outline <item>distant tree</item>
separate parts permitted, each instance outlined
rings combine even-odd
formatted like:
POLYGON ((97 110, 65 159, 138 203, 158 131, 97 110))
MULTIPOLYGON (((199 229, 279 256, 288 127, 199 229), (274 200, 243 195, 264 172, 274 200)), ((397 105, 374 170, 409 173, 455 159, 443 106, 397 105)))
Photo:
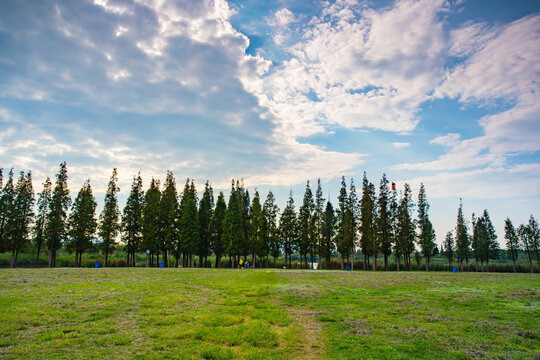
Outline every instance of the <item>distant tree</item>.
POLYGON ((279 228, 281 237, 283 241, 283 245, 285 254, 285 262, 287 265, 287 258, 288 260, 288 268, 292 268, 292 252, 294 251, 294 247, 297 241, 299 231, 298 230, 298 223, 296 214, 295 209, 293 196, 291 190, 287 204, 284 210, 281 215, 280 220, 279 228))
POLYGON ((29 241, 29 237, 34 214, 33 210, 34 200, 34 193, 32 183, 31 173, 29 171, 26 175, 22 170, 20 176, 15 187, 15 196, 12 209, 14 209, 10 217, 11 223, 9 224, 11 229, 8 239, 9 249, 12 253, 10 267, 15 268, 19 253, 29 241))
POLYGON ((200 233, 197 207, 194 198, 191 197, 186 200, 186 206, 183 211, 179 226, 180 226, 180 236, 181 242, 184 246, 184 251, 187 255, 187 266, 192 267, 192 256, 197 249, 197 243, 200 238, 200 233))
POLYGON ((11 169, 8 175, 8 179, 4 187, 2 188, 0 200, 0 252, 6 251, 9 247, 9 242, 11 237, 13 236, 12 231, 12 226, 14 214, 14 204, 16 195, 15 190, 15 186, 13 180, 13 169, 11 169))
POLYGON ((232 184, 231 192, 224 219, 223 226, 223 240, 226 250, 229 255, 231 267, 235 267, 243 250, 244 235, 243 218, 243 200, 242 195, 235 186, 234 180, 233 179, 232 184))
POLYGON ((310 231, 309 233, 310 222, 314 208, 314 201, 312 192, 310 186, 309 181, 307 181, 306 187, 304 195, 303 202, 299 209, 298 216, 298 246, 300 257, 301 263, 304 263, 307 269, 307 257, 309 249, 310 239, 310 231))
POLYGON ((362 196, 360 208, 360 227, 362 251, 364 255, 364 270, 366 270, 366 265, 369 266, 370 256, 373 256, 372 269, 374 272, 376 269, 376 258, 380 250, 380 246, 378 233, 377 212, 377 205, 374 185, 368 181, 365 171, 364 173, 362 191, 362 196))
POLYGON ((171 267, 172 258, 174 253, 176 253, 176 247, 178 246, 179 238, 177 219, 179 203, 178 202, 178 195, 176 187, 176 181, 172 172, 171 171, 167 171, 166 179, 164 185, 159 204, 159 238, 158 249, 160 249, 163 254, 163 262, 165 267, 171 267))
POLYGON ((68 219, 69 227, 69 236, 70 238, 67 244, 67 247, 75 252, 75 256, 74 267, 80 267, 82 260, 82 256, 83 252, 92 246, 92 241, 95 235, 97 226, 96 213, 97 202, 95 200, 92 193, 92 189, 89 182, 91 180, 87 180, 80 190, 74 202, 68 219))
MULTIPOLYGON (((475 259, 475 267, 478 272, 478 263, 482 258, 482 252, 484 248, 482 243, 486 237, 484 223, 482 217, 477 218, 473 212, 472 217, 472 231, 471 244, 472 254, 475 259)), ((483 271, 483 265, 482 268, 483 271)))
POLYGON ((407 270, 411 270, 411 260, 410 256, 414 250, 415 227, 411 213, 414 205, 412 201, 412 194, 410 186, 405 182, 403 195, 400 201, 398 208, 397 233, 397 242, 399 249, 396 253, 396 256, 398 260, 397 254, 401 253, 404 257, 404 265, 407 270))
POLYGON ((455 233, 456 232, 455 238, 456 244, 456 252, 458 263, 460 267, 460 271, 463 271, 463 262, 465 259, 468 268, 468 262, 470 250, 470 239, 467 232, 467 225, 463 213, 462 202, 460 198, 460 205, 458 209, 458 212, 455 233))
POLYGON ((418 198, 418 226, 419 230, 418 239, 418 244, 425 259, 426 271, 429 271, 430 258, 432 257, 434 248, 436 250, 435 235, 435 231, 428 215, 429 207, 424 185, 421 182, 418 198))
MULTIPOLYGON (((348 196, 344 234, 346 247, 350 250, 348 252, 351 256, 350 265, 352 270, 354 270, 354 257, 358 239, 358 229, 359 231, 358 220, 360 217, 360 206, 356 192, 356 190, 353 179, 351 178, 348 196)), ((373 237, 372 241, 374 244, 377 242, 376 237, 376 225, 375 221, 376 217, 375 202, 375 192, 373 184, 370 184, 370 189, 373 195, 373 202, 372 231, 373 237)), ((378 245, 376 245, 372 248, 375 253, 374 261, 376 264, 376 256, 378 245)))
POLYGON ((518 257, 520 246, 516 231, 510 219, 508 217, 505 221, 505 234, 507 253, 508 257, 512 260, 513 264, 513 272, 516 272, 516 262, 518 259, 518 257))
MULTIPOLYGON (((346 184, 344 175, 342 177, 341 182, 341 186, 340 191, 338 197, 338 207, 336 210, 336 223, 335 228, 336 230, 335 241, 337 252, 339 253, 341 260, 341 270, 345 269, 344 268, 344 257, 348 255, 347 242, 345 236, 346 219, 348 206, 348 198, 346 184)), ((350 213, 349 216, 353 216, 350 213)), ((361 251, 364 251, 363 247, 361 251)))
POLYGON ((336 220, 334 214, 334 210, 332 204, 328 201, 325 209, 322 227, 323 229, 323 248, 322 252, 326 263, 326 267, 329 268, 330 263, 331 259, 331 255, 334 248, 334 244, 335 224, 336 220))
POLYGON ((153 256, 157 249, 156 239, 159 237, 160 221, 160 210, 159 205, 161 196, 159 180, 152 178, 150 185, 144 196, 144 202, 142 212, 142 242, 141 247, 146 251, 146 267, 153 266, 153 256))
POLYGON ((122 223, 122 238, 125 244, 125 248, 128 255, 127 265, 136 267, 136 251, 141 248, 141 244, 143 231, 143 220, 144 194, 142 182, 142 179, 139 172, 137 176, 133 178, 130 194, 127 200, 126 205, 123 210, 122 223))
POLYGON ((216 257, 215 267, 218 268, 221 266, 221 258, 224 252, 223 231, 223 226, 226 210, 226 205, 223 192, 220 192, 218 196, 216 204, 215 209, 212 214, 212 218, 209 227, 210 241, 211 249, 214 253, 216 257))
POLYGON ((531 240, 531 248, 535 255, 537 260, 538 270, 540 273, 540 227, 537 220, 534 218, 532 214, 531 215, 529 219, 528 226, 530 230, 531 240))
POLYGON ((212 186, 206 181, 204 192, 199 204, 199 218, 200 240, 198 245, 199 267, 207 266, 207 259, 210 254, 210 224, 214 207, 214 198, 212 186))
MULTIPOLYGON (((278 227, 277 220, 279 209, 275 203, 275 199, 273 194, 270 190, 269 192, 263 206, 263 212, 265 228, 265 238, 267 251, 269 251, 274 260, 273 265, 276 266, 276 260, 280 255, 281 244, 278 227)), ((268 267, 268 253, 267 256, 267 262, 266 267, 268 267)))
POLYGON ((483 213, 483 223, 485 227, 485 234, 486 238, 483 242, 484 249, 482 253, 487 265, 487 269, 489 272, 489 260, 493 258, 498 258, 499 254, 499 245, 497 240, 497 236, 493 225, 490 219, 487 209, 483 213))
POLYGON ((67 220, 67 212, 71 204, 71 199, 69 195, 69 190, 67 184, 67 167, 65 162, 60 164, 59 172, 56 175, 56 180, 45 224, 45 238, 47 242, 47 247, 49 251, 49 267, 56 267, 56 254, 67 234, 68 227, 67 220))
POLYGON ((52 196, 52 185, 51 181, 48 176, 43 184, 43 189, 38 195, 37 208, 37 212, 33 230, 34 234, 34 243, 37 250, 36 262, 36 266, 40 265, 39 264, 39 259, 42 247, 45 242, 45 237, 44 233, 45 229, 45 223, 51 200, 52 196))
POLYGON ((115 247, 118 236, 121 228, 120 225, 120 211, 119 209, 117 195, 120 189, 117 185, 118 180, 117 169, 114 168, 110 179, 105 197, 103 210, 100 216, 99 228, 98 232, 101 239, 100 246, 104 256, 104 267, 107 267, 108 263, 108 255, 111 254, 115 247))
POLYGON ((400 242, 398 236, 398 227, 399 209, 397 191, 396 187, 393 187, 390 198, 390 202, 389 209, 391 220, 392 228, 391 235, 392 249, 395 255, 396 259, 396 270, 400 272, 400 257, 403 255, 400 242))
POLYGON ((323 228, 324 218, 325 216, 324 211, 325 211, 324 207, 325 199, 324 199, 321 185, 321 181, 319 178, 317 181, 317 187, 315 195, 314 217, 314 221, 315 243, 310 245, 316 249, 319 260, 319 267, 321 267, 321 260, 323 257, 324 241, 323 228))
POLYGON ((250 208, 251 204, 250 198, 249 191, 245 189, 244 184, 242 179, 241 181, 237 181, 236 191, 240 200, 242 211, 242 220, 244 235, 242 239, 241 238, 239 244, 240 254, 238 255, 243 255, 245 262, 250 252, 249 241, 250 208))
POLYGON ((380 252, 384 255, 385 271, 388 271, 388 258, 392 252, 392 216, 390 206, 391 205, 390 192, 388 185, 389 183, 384 173, 380 183, 379 192, 379 196, 377 200, 377 209, 376 226, 378 239, 378 243, 380 246, 380 252))
POLYGON ((249 227, 249 239, 250 247, 252 255, 252 264, 255 269, 256 266, 256 260, 257 256, 261 259, 265 255, 264 242, 264 217, 260 200, 260 196, 258 191, 256 190, 253 198, 250 210, 249 227))
POLYGON ((447 232, 446 237, 444 243, 444 254, 447 258, 449 263, 450 271, 452 268, 452 266, 455 248, 454 239, 452 233, 453 232, 447 232))
POLYGON ((532 260, 533 254, 533 241, 531 228, 527 225, 521 224, 517 230, 517 234, 519 238, 521 245, 525 251, 529 260, 530 268, 531 273, 535 272, 534 271, 532 260))

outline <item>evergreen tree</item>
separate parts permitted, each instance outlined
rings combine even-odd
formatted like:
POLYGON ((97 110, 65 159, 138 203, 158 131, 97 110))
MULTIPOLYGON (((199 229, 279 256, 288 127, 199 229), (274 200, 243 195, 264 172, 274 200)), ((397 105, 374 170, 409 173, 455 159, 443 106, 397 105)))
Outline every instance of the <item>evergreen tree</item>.
POLYGON ((160 216, 159 205, 161 196, 159 180, 152 178, 150 185, 144 196, 144 202, 142 212, 142 249, 144 249, 146 253, 146 267, 153 266, 153 256, 157 249, 156 239, 158 239, 160 226, 159 222, 160 216))
POLYGON ((298 218, 298 247, 300 255, 300 259, 301 263, 304 263, 307 269, 307 257, 309 249, 310 241, 310 235, 309 231, 311 218, 314 208, 314 204, 313 195, 311 191, 309 181, 307 181, 306 187, 304 195, 303 202, 299 209, 298 218))
POLYGON ((47 243, 47 247, 49 251, 49 267, 56 267, 56 254, 67 234, 68 227, 67 220, 67 212, 71 204, 71 199, 69 195, 69 190, 67 184, 67 167, 65 162, 60 164, 59 172, 56 175, 56 180, 45 224, 45 236, 47 243))
POLYGON ((125 248, 128 255, 127 265, 136 267, 136 251, 140 249, 142 240, 143 220, 144 194, 142 182, 142 179, 139 172, 137 176, 133 178, 130 194, 127 200, 126 205, 123 210, 122 223, 122 239, 126 245, 125 248))
POLYGON ((299 231, 298 228, 298 223, 296 214, 295 209, 293 196, 291 190, 287 204, 282 214, 281 213, 279 228, 283 244, 285 255, 285 261, 286 265, 288 259, 288 268, 292 268, 292 252, 294 251, 298 236, 299 231))
POLYGON ((216 204, 215 209, 212 214, 212 217, 209 228, 210 242, 211 249, 214 253, 216 257, 215 267, 218 268, 221 266, 221 258, 225 250, 223 238, 223 230, 224 220, 226 212, 226 205, 223 192, 220 192, 218 196, 216 204))
POLYGON ((74 267, 80 267, 82 260, 82 256, 83 252, 92 246, 92 239, 94 238, 97 226, 96 213, 97 202, 94 199, 89 181, 88 179, 79 192, 73 204, 68 221, 69 227, 69 236, 70 238, 67 244, 68 249, 75 251, 75 256, 74 267))
POLYGON ((379 195, 377 202, 377 230, 378 242, 380 245, 380 252, 384 255, 385 271, 388 271, 388 258, 391 254, 392 250, 392 221, 390 191, 388 185, 389 183, 384 173, 380 182, 379 195))
POLYGON ((262 209, 260 201, 260 197, 258 191, 256 190, 250 209, 249 242, 252 255, 252 259, 253 267, 256 268, 256 257, 262 258, 265 254, 264 243, 264 218, 262 209))
POLYGON ((462 202, 460 198, 460 205, 458 209, 457 221, 456 226, 455 232, 456 232, 455 238, 456 246, 456 253, 460 270, 463 271, 463 262, 465 259, 468 268, 468 263, 470 248, 470 239, 467 232, 467 227, 463 213, 462 202))
POLYGON ((507 240, 506 244, 507 252, 508 257, 512 260, 513 264, 513 272, 516 272, 516 262, 518 259, 519 250, 520 246, 516 231, 510 219, 508 217, 505 221, 505 239, 507 240))
POLYGON ((432 224, 429 218, 428 212, 429 210, 429 204, 428 204, 424 186, 422 182, 421 185, 418 197, 418 225, 419 229, 418 240, 418 244, 424 257, 426 265, 426 271, 429 271, 430 258, 432 257, 433 251, 436 247, 435 238, 435 232, 432 224))
POLYGON ((374 272, 376 269, 376 257, 379 251, 379 246, 377 234, 375 188, 373 184, 369 182, 365 172, 364 173, 362 191, 362 197, 360 211, 360 220, 361 224, 360 228, 362 253, 364 254, 364 271, 369 264, 369 260, 370 256, 373 256, 372 268, 374 272))
MULTIPOLYGON (((413 208, 412 193, 409 185, 405 182, 403 195, 400 201, 398 208, 397 233, 397 242, 399 250, 396 251, 396 255, 403 254, 405 267, 407 270, 411 270, 411 260, 410 256, 414 250, 415 228, 411 213, 413 208)), ((399 257, 397 257, 398 265, 399 263, 399 257)))
MULTIPOLYGON (((357 219, 360 219, 360 208, 355 186, 354 181, 351 177, 348 199, 348 208, 346 212, 346 225, 344 233, 345 242, 351 256, 350 264, 351 266, 351 270, 354 270, 354 260, 355 252, 358 240, 358 230, 359 228, 357 219)), ((370 189, 373 196, 372 200, 373 200, 372 208, 373 212, 372 226, 373 238, 373 243, 376 244, 375 213, 375 192, 373 184, 370 184, 370 189)), ((375 254, 374 262, 374 268, 375 270, 376 258, 375 254)), ((379 247, 375 245, 374 248, 375 249, 379 247)))
POLYGON ((531 248, 532 252, 536 255, 538 270, 540 273, 540 227, 537 221, 533 216, 532 213, 529 219, 528 226, 530 232, 531 240, 531 248))
POLYGON ((390 205, 389 209, 392 227, 391 236, 393 249, 392 249, 395 255, 396 259, 396 270, 400 272, 400 258, 402 254, 398 236, 398 228, 399 208, 398 201, 397 190, 394 186, 390 198, 390 205))
POLYGON ((36 265, 37 267, 39 264, 39 259, 42 247, 44 245, 45 239, 44 233, 45 229, 45 223, 51 200, 52 194, 52 185, 51 181, 48 176, 43 184, 43 189, 39 194, 37 204, 37 212, 35 221, 34 226, 34 244, 37 250, 36 265))
POLYGON ((236 189, 238 193, 238 197, 240 200, 242 211, 242 221, 244 233, 244 236, 241 240, 240 247, 241 253, 244 257, 244 261, 245 261, 250 252, 249 239, 250 210, 250 205, 251 205, 249 192, 245 189, 244 184, 242 179, 241 181, 237 181, 236 189))
POLYGON ((104 267, 107 267, 108 263, 108 255, 112 253, 116 244, 116 240, 120 231, 120 213, 118 204, 117 193, 121 190, 117 185, 118 180, 117 169, 114 168, 110 179, 105 197, 103 210, 100 216, 99 231, 98 231, 101 238, 100 246, 104 256, 104 267))
POLYGON ((483 216, 483 221, 485 228, 485 239, 483 242, 484 249, 482 252, 487 265, 487 269, 489 272, 489 258, 498 258, 499 252, 499 245, 497 241, 497 236, 493 225, 490 219, 488 211, 484 209, 483 216))
POLYGON ((446 237, 444 243, 444 253, 448 260, 449 264, 450 270, 452 270, 452 266, 455 249, 454 240, 452 233, 453 232, 447 232, 446 237))
POLYGON ((526 253, 529 261, 531 274, 534 270, 532 261, 533 253, 533 238, 531 228, 527 225, 521 224, 517 230, 518 237, 522 246, 526 253))
POLYGON ((12 225, 14 213, 15 192, 15 188, 13 180, 13 169, 11 169, 8 175, 8 179, 5 185, 2 190, 0 201, 0 252, 6 251, 9 247, 9 242, 12 235, 12 225))
POLYGON ((234 185, 234 179, 232 182, 232 186, 228 204, 225 214, 223 225, 223 242, 230 259, 230 263, 231 267, 235 267, 243 250, 244 233, 243 220, 243 201, 242 196, 234 185))
POLYGON ((180 220, 180 238, 183 248, 184 253, 187 254, 187 263, 183 266, 192 266, 192 256, 196 251, 198 242, 200 239, 200 235, 198 213, 196 203, 194 198, 191 195, 186 201, 186 206, 183 210, 182 216, 180 220))
POLYGON ((315 219, 315 244, 313 244, 316 248, 319 260, 319 267, 322 267, 322 260, 324 252, 324 245, 323 226, 325 214, 324 204, 325 202, 323 195, 320 178, 317 181, 317 187, 315 195, 315 202, 314 213, 313 215, 315 219))
POLYGON ((158 247, 163 254, 163 260, 164 266, 171 267, 171 262, 173 254, 177 248, 179 238, 177 222, 178 206, 178 195, 176 187, 176 182, 173 174, 171 171, 167 171, 166 178, 160 200, 160 214, 159 231, 160 235, 158 247))
POLYGON ((9 249, 12 253, 10 267, 14 268, 18 257, 19 253, 29 241, 29 236, 34 215, 33 211, 34 199, 34 193, 32 184, 31 173, 29 172, 25 175, 23 171, 20 171, 20 176, 15 187, 15 196, 12 209, 13 211, 8 222, 10 229, 8 240, 9 249))
POLYGON ((200 239, 197 251, 199 258, 199 267, 207 266, 207 258, 210 253, 210 224, 214 207, 214 196, 212 187, 207 180, 205 185, 205 189, 199 205, 199 219, 200 239))
MULTIPOLYGON (((481 258, 482 260, 482 251, 484 247, 482 246, 482 242, 485 237, 485 228, 482 217, 476 218, 474 212, 472 215, 472 230, 471 245, 472 253, 475 259, 475 267, 478 272, 478 263, 481 258)), ((482 268, 483 271, 483 265, 482 268)))
MULTIPOLYGON (((265 228, 266 242, 267 243, 266 247, 271 254, 274 260, 273 265, 276 266, 276 260, 280 255, 281 243, 279 233, 278 231, 277 218, 279 212, 279 208, 275 203, 275 199, 272 191, 269 191, 263 207, 263 212, 265 228)), ((268 253, 267 255, 267 261, 268 259, 268 253)))
POLYGON ((334 248, 334 244, 335 224, 336 220, 334 214, 334 210, 332 204, 328 201, 325 209, 322 227, 323 245, 322 256, 324 256, 326 263, 326 268, 329 268, 331 260, 331 255, 334 248))
MULTIPOLYGON (((335 242, 337 250, 340 255, 341 259, 341 270, 345 269, 344 268, 344 258, 348 252, 345 236, 346 213, 348 208, 348 200, 345 178, 343 175, 341 181, 341 186, 340 191, 338 197, 338 207, 336 211, 336 229, 335 242)), ((364 247, 361 243, 362 251, 364 251, 364 247)))

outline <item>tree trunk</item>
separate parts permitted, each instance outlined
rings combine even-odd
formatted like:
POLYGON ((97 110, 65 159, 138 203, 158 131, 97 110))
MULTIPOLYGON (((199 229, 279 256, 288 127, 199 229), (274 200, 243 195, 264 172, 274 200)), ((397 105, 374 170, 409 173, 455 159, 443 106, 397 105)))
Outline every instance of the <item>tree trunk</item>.
POLYGON ((15 254, 15 250, 13 250, 12 253, 12 255, 10 263, 10 268, 15 268, 16 258, 15 254))
POLYGON ((150 254, 146 253, 146 267, 150 267, 150 254))
POLYGON ((38 243, 37 255, 36 262, 35 266, 36 264, 36 267, 39 267, 39 261, 41 246, 41 242, 39 245, 38 243))
POLYGON ((366 268, 366 257, 367 259, 366 254, 362 254, 364 255, 363 269, 365 272, 366 268))
POLYGON ((386 254, 384 255, 385 271, 388 271, 388 255, 386 254))
POLYGON ((352 250, 351 253, 351 271, 354 271, 354 250, 352 250))
POLYGON ((399 273, 400 269, 400 257, 397 253, 396 256, 396 271, 398 271, 399 273))
POLYGON ((429 257, 426 256, 425 259, 426 272, 429 272, 429 257))
POLYGON ((515 258, 513 261, 513 271, 515 274, 516 270, 516 267, 515 258))
POLYGON ((78 266, 78 259, 79 259, 78 255, 78 251, 75 252, 74 267, 77 268, 78 266))
POLYGON ((372 266, 372 271, 376 271, 376 256, 375 254, 373 259, 372 266))
POLYGON ((344 270, 344 262, 342 254, 340 254, 341 259, 340 263, 341 261, 341 270, 344 270))
POLYGON ((51 268, 53 267, 53 251, 50 251, 49 249, 49 262, 48 267, 51 268))
POLYGON ((108 259, 108 252, 106 251, 104 255, 104 267, 107 267, 108 259))

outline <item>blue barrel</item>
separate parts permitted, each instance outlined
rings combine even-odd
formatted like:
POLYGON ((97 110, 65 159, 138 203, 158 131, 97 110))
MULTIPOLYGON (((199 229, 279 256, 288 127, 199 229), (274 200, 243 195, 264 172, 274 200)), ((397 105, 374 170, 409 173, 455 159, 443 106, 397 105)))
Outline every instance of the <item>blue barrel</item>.
POLYGON ((457 267, 453 267, 453 273, 457 273, 457 267))
POLYGON ((159 268, 164 268, 164 263, 162 262, 159 263, 159 268))
POLYGON ((350 271, 351 269, 350 265, 347 265, 346 267, 346 271, 350 271))
POLYGON ((98 262, 95 263, 95 268, 99 268, 100 267, 100 263, 98 262))

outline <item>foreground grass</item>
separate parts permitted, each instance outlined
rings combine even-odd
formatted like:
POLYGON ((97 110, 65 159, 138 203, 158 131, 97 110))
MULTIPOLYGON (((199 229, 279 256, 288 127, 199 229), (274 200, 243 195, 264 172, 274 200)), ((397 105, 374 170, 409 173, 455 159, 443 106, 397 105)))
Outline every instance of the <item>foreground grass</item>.
POLYGON ((83 358, 132 359, 315 359, 434 359, 502 358, 525 359, 540 357, 540 276, 523 274, 387 273, 324 271, 191 269, 2 269, 0 275, 0 359, 64 359, 83 358))

